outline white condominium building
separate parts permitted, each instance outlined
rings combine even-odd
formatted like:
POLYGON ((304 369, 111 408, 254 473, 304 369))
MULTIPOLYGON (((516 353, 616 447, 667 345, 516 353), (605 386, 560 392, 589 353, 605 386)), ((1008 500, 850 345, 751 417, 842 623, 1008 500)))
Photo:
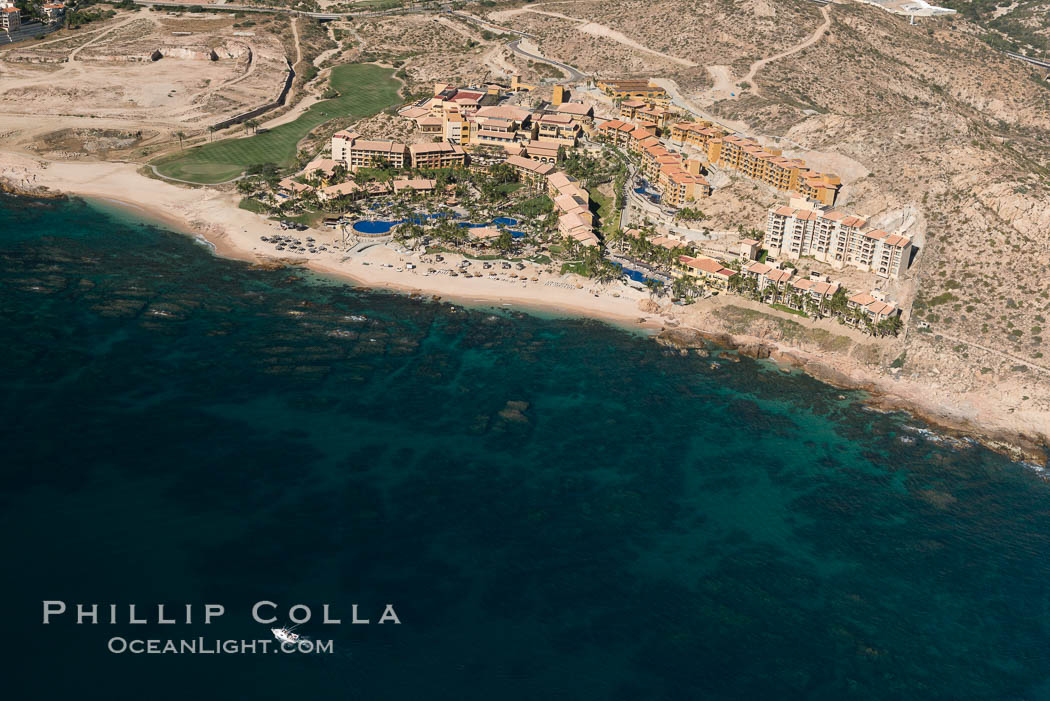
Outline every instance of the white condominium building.
POLYGON ((808 256, 840 269, 848 264, 863 270, 870 270, 883 277, 896 278, 906 271, 911 255, 911 241, 906 237, 877 229, 864 231, 867 222, 863 218, 831 210, 800 199, 792 199, 789 205, 769 209, 764 245, 771 255, 792 259, 808 256))

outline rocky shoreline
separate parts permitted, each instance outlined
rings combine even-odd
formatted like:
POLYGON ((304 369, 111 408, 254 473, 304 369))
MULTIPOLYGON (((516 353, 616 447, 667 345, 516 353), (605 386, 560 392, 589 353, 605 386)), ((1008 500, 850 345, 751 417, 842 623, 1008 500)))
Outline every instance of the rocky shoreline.
POLYGON ((904 411, 936 427, 954 438, 973 440, 990 449, 1012 459, 1045 467, 1050 463, 1050 455, 1045 439, 1018 432, 995 431, 955 418, 936 413, 913 402, 884 392, 871 382, 859 382, 834 366, 803 351, 783 348, 777 344, 756 337, 709 331, 693 328, 676 327, 664 330, 655 336, 657 343, 680 350, 706 349, 710 343, 755 359, 766 359, 797 368, 819 381, 843 389, 864 391, 870 395, 865 401, 866 405, 882 411, 904 411))
POLYGON ((40 185, 33 185, 27 186, 16 183, 7 178, 0 177, 0 192, 12 195, 42 199, 51 199, 58 200, 65 199, 69 196, 63 193, 55 191, 46 186, 40 185))

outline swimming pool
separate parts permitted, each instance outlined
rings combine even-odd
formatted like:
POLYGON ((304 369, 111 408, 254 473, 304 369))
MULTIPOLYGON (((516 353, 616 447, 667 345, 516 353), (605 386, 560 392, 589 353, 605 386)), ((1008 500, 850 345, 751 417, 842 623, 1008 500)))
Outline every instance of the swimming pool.
POLYGON ((388 233, 398 222, 379 220, 363 220, 353 223, 353 229, 364 234, 381 234, 388 233))
POLYGON ((518 225, 519 221, 516 219, 508 217, 498 217, 493 219, 493 224, 500 225, 508 227, 518 225))
MULTIPOLYGON (((630 268, 626 268, 617 262, 613 261, 612 264, 620 269, 632 280, 644 284, 651 279, 641 272, 630 268)), ((653 280, 655 281, 663 283, 658 280, 653 280)))

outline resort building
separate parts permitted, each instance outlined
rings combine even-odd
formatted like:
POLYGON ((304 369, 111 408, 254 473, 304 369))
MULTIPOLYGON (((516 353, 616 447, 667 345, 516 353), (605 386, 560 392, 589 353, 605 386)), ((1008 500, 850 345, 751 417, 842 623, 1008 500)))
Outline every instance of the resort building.
POLYGON ((716 260, 704 256, 694 257, 682 255, 678 259, 680 270, 672 271, 678 277, 685 275, 701 279, 710 286, 719 289, 727 289, 729 281, 737 273, 730 269, 726 268, 716 260))
POLYGON ((349 160, 349 154, 350 146, 356 139, 360 138, 360 134, 347 130, 343 130, 333 134, 331 147, 332 155, 332 159, 345 165, 349 160))
POLYGON ((355 172, 361 167, 376 167, 384 164, 395 169, 404 169, 409 162, 409 152, 406 144, 387 140, 364 140, 360 139, 351 144, 347 164, 348 169, 355 172))
POLYGON ((883 277, 897 278, 907 269, 913 248, 909 238, 896 234, 891 234, 879 229, 863 231, 867 223, 865 219, 812 204, 800 198, 793 198, 789 205, 769 209, 765 238, 765 246, 771 255, 797 259, 802 256, 809 256, 838 268, 850 264, 862 270, 872 271, 883 277))
POLYGON ((533 138, 543 142, 550 142, 568 147, 575 147, 577 143, 581 129, 579 124, 574 118, 567 115, 541 114, 533 115, 532 122, 534 126, 533 138))
POLYGON ((739 245, 739 257, 744 260, 757 260, 761 249, 761 242, 754 239, 746 238, 741 241, 739 245))
POLYGON ((741 270, 745 277, 756 280, 757 289, 765 294, 771 294, 778 299, 793 275, 790 270, 784 270, 764 263, 754 262, 741 270))
POLYGON ((828 302, 840 288, 838 284, 826 279, 817 279, 803 278, 791 282, 791 288, 786 300, 787 306, 798 309, 804 309, 808 300, 822 314, 825 310, 828 302))
POLYGON ((332 159, 343 163, 350 171, 355 172, 362 167, 369 167, 385 164, 392 168, 402 169, 410 163, 408 146, 401 143, 384 140, 362 140, 359 134, 343 130, 332 136, 332 159))
POLYGON ((711 186, 701 174, 701 166, 699 161, 694 159, 684 161, 680 155, 669 151, 655 137, 640 142, 642 157, 642 172, 651 184, 662 193, 663 203, 675 207, 682 208, 687 202, 711 195, 711 186))
POLYGON ((628 100, 633 99, 643 100, 650 104, 666 104, 670 103, 670 97, 665 89, 655 85, 644 79, 624 79, 622 80, 599 80, 596 84, 599 90, 612 98, 628 100))
POLYGON ((554 172, 555 168, 552 164, 546 163, 541 163, 522 156, 510 156, 504 161, 515 170, 520 180, 532 188, 537 188, 543 185, 547 176, 554 172))
POLYGON ((558 228, 562 235, 574 240, 584 246, 597 246, 599 241, 593 227, 594 221, 590 206, 589 194, 576 179, 561 171, 554 171, 546 177, 546 192, 552 200, 559 215, 558 228))
POLYGON ((688 202, 711 195, 711 189, 706 179, 701 175, 688 172, 680 165, 669 164, 662 165, 656 184, 662 192, 662 202, 673 207, 680 208, 685 206, 688 202))
POLYGON ((522 155, 534 160, 544 163, 556 164, 558 161, 558 156, 559 144, 539 141, 533 141, 513 147, 508 147, 508 155, 522 155), (510 152, 516 149, 516 153, 510 152))
POLYGON ((889 317, 899 315, 902 311, 892 302, 886 301, 881 293, 872 291, 872 293, 860 293, 850 297, 847 303, 848 308, 856 311, 874 325, 889 317))
POLYGON ((648 105, 644 100, 633 99, 621 101, 619 116, 622 121, 634 121, 638 111, 647 107, 648 105))
POLYGON ((362 188, 356 183, 352 181, 341 183, 325 187, 318 191, 318 198, 324 201, 345 196, 357 196, 362 192, 362 188))
POLYGON ((396 193, 401 193, 406 191, 416 193, 432 192, 436 186, 436 182, 434 179, 416 178, 395 178, 392 182, 393 191, 396 193))
POLYGON ((279 181, 277 189, 278 193, 288 196, 295 196, 304 194, 313 191, 312 187, 306 184, 298 182, 289 177, 279 181))
MULTIPOLYGON (((709 162, 719 167, 736 170, 748 178, 766 183, 778 190, 802 192, 809 198, 829 206, 833 204, 841 184, 837 176, 807 170, 805 162, 799 159, 784 158, 779 149, 763 147, 756 140, 738 134, 707 139, 707 155, 709 162)), ((687 138, 686 130, 680 130, 681 137, 687 138)), ((672 127, 672 139, 676 131, 672 127)))
POLYGON ((415 120, 420 133, 428 135, 442 135, 444 128, 444 117, 427 114, 418 118, 415 120))
POLYGON ((19 9, 9 2, 7 3, 0 3, 0 29, 9 32, 19 29, 21 25, 19 9))
POLYGON ((631 140, 631 133, 637 128, 633 124, 617 119, 613 119, 605 122, 598 126, 598 134, 608 140, 612 145, 619 146, 626 146, 631 140))
POLYGON ((302 172, 308 176, 316 176, 325 179, 333 177, 337 166, 342 165, 341 163, 333 159, 323 158, 316 158, 308 163, 302 172))
POLYGON ((583 103, 577 102, 565 102, 553 105, 546 110, 557 114, 561 114, 569 116, 582 122, 589 122, 593 117, 593 108, 583 103))
POLYGON ((425 144, 413 144, 408 147, 412 168, 451 168, 464 166, 466 161, 466 155, 463 147, 458 144, 444 142, 425 144))
POLYGON ((691 145, 707 153, 708 143, 713 139, 726 137, 726 132, 716 126, 712 122, 702 121, 678 122, 671 125, 670 132, 670 141, 685 145, 691 145))
POLYGON ((470 142, 470 128, 471 122, 457 109, 442 112, 442 135, 445 140, 455 144, 466 144, 470 142))
POLYGON ((804 197, 828 206, 833 206, 842 182, 837 176, 830 174, 824 174, 807 170, 800 173, 800 181, 798 190, 804 197))
POLYGON ((663 108, 647 106, 637 111, 633 119, 637 123, 643 126, 660 130, 662 132, 671 125, 674 119, 678 116, 675 112, 663 108))
POLYGON ((550 174, 547 178, 547 194, 553 200, 566 195, 584 198, 589 198, 588 194, 578 180, 561 171, 557 171, 550 174))
POLYGON ((50 23, 59 20, 64 14, 66 9, 64 3, 46 3, 40 7, 45 19, 50 23))

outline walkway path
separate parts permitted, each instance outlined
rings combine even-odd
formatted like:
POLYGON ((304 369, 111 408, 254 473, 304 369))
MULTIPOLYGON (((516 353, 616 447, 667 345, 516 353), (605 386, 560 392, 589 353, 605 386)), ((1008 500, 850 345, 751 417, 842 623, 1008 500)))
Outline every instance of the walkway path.
POLYGON ((781 53, 755 61, 750 67, 748 72, 741 81, 749 84, 754 94, 759 94, 758 86, 754 82, 754 78, 758 71, 770 63, 782 59, 799 52, 811 46, 821 39, 829 28, 831 23, 830 12, 830 6, 825 5, 821 7, 820 11, 824 18, 823 22, 812 35, 797 45, 781 53))
POLYGON ((934 335, 939 335, 944 339, 949 341, 966 345, 994 354, 1042 372, 1050 374, 1050 367, 1046 367, 1006 352, 998 350, 970 341, 947 335, 938 331, 933 331, 934 335))
MULTIPOLYGON (((150 164, 146 164, 158 178, 168 181, 191 185, 195 187, 205 187, 205 186, 198 182, 190 181, 171 177, 164 175, 157 170, 156 166, 150 164)), ((247 176, 245 173, 228 180, 216 183, 209 183, 206 187, 212 187, 227 184, 238 181, 247 176)))

